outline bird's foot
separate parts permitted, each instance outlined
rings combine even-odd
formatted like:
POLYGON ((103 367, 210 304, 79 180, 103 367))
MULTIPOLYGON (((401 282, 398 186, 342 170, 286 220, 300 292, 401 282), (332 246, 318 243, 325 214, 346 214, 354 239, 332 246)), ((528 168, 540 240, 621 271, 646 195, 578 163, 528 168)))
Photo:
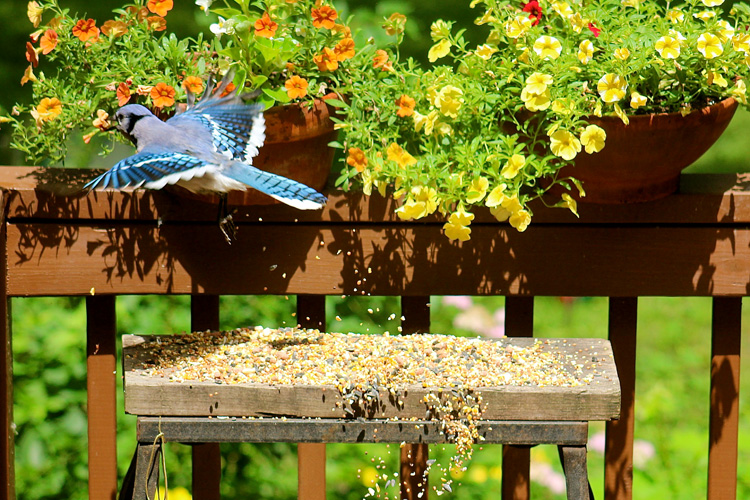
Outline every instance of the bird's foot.
POLYGON ((237 240, 237 227, 233 219, 232 214, 229 214, 219 220, 219 227, 227 242, 227 243, 231 245, 233 241, 237 240))

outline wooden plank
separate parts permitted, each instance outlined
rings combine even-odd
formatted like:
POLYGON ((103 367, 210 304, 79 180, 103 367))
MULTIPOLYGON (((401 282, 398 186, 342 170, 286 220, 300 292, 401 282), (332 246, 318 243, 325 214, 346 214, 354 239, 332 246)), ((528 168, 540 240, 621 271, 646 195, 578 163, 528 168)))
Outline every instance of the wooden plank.
MULTIPOLYGON (((225 442, 251 442, 264 443, 305 441, 311 443, 427 443, 434 444, 446 442, 445 435, 440 432, 439 422, 419 420, 406 423, 388 420, 379 420, 272 418, 254 419, 191 417, 139 417, 137 426, 139 443, 152 443, 158 433, 164 433, 165 440, 189 443, 210 441, 225 442)), ((534 444, 583 445, 588 441, 588 422, 543 421, 539 422, 482 420, 478 423, 477 431, 484 439, 482 444, 511 443, 519 445, 530 445, 534 444)))
POLYGON ((637 298, 618 298, 612 297, 609 306, 609 336, 614 354, 622 393, 622 406, 620 420, 607 422, 606 427, 605 462, 605 500, 630 500, 632 496, 634 421, 636 349, 637 315, 637 298))
MULTIPOLYGON (((400 466, 399 470, 400 484, 400 499, 405 500, 428 500, 429 494, 429 469, 427 464, 429 459, 429 446, 425 443, 403 443, 400 448, 400 466)), ((430 332, 430 296, 401 296, 401 333, 405 335, 413 335, 430 332)))
POLYGON ((739 396, 742 298, 714 298, 712 312, 712 351, 709 436, 708 500, 735 499, 737 494, 738 426, 739 420, 739 396))
MULTIPOLYGON (((502 486, 501 495, 503 500, 528 500, 530 496, 530 448, 505 445, 502 452, 502 486)), ((506 297, 505 304, 506 315, 505 320, 506 336, 513 338, 529 338, 533 336, 533 319, 534 297, 506 297)))
POLYGON ((0 489, 0 498, 15 500, 15 427, 13 421, 13 371, 11 302, 7 292, 7 249, 6 245, 7 227, 5 220, 6 201, 5 193, 0 190, 0 245, 0 288, 0 431, 4 435, 0 439, 0 489))
POLYGON ((8 291, 11 296, 87 294, 93 289, 98 293, 253 294, 392 295, 467 295, 676 296, 744 296, 750 286, 750 227, 661 227, 535 226, 522 233, 489 225, 473 227, 472 240, 459 245, 445 238, 439 226, 417 224, 398 227, 261 224, 243 227, 240 241, 228 246, 216 226, 142 226, 103 228, 49 225, 9 225, 8 230, 8 291), (48 276, 65 276, 66 280, 51 280, 48 276), (617 274, 618 280, 601 279, 617 274))
POLYGON ((87 388, 89 499, 94 500, 106 498, 114 498, 118 489, 116 441, 116 331, 115 296, 89 296, 86 300, 87 324, 87 388))
MULTIPOLYGON (((191 464, 192 468, 192 496, 197 500, 220 500, 221 468, 221 452, 219 443, 207 442, 205 443, 196 443, 192 448, 191 464)), ((191 300, 191 331, 217 330, 220 328, 220 297, 216 295, 192 295, 191 300)))
MULTIPOLYGON (((125 408, 127 412, 140 415, 225 416, 301 416, 327 418, 339 418, 347 415, 336 403, 341 403, 340 393, 332 386, 305 386, 245 384, 218 384, 211 382, 169 382, 166 378, 147 376, 142 373, 143 361, 150 357, 142 342, 149 337, 125 335, 123 339, 125 352, 125 408)), ((575 387, 505 386, 476 389, 482 394, 484 406, 483 415, 486 419, 519 420, 606 420, 619 416, 619 387, 609 342, 601 339, 545 339, 544 350, 559 353, 583 365, 582 377, 592 374, 594 378, 591 383, 575 387)), ((426 410, 423 399, 427 393, 436 391, 417 386, 403 388, 403 408, 390 400, 384 388, 381 393, 381 404, 377 411, 361 416, 383 418, 423 418, 426 410)), ((528 347, 534 343, 534 339, 495 339, 502 346, 528 347)), ((448 390, 442 396, 448 397, 448 390)))
MULTIPOLYGON (((326 500, 326 445, 322 443, 301 443, 297 444, 298 458, 298 500, 326 500)), ((323 295, 297 295, 297 316, 299 325, 304 328, 315 328, 325 332, 326 324, 325 302, 327 298, 323 295)))
MULTIPOLYGON (((3 167, 0 171, 0 188, 12 191, 8 212, 15 218, 47 218, 75 220, 107 220, 127 218, 144 221, 215 221, 216 205, 212 198, 195 196, 177 188, 155 192, 140 190, 133 192, 96 192, 86 195, 80 189, 86 182, 96 176, 98 172, 87 169, 62 169, 35 167, 3 167)), ((581 217, 576 219, 568 210, 548 208, 540 203, 534 205, 534 223, 588 224, 637 223, 673 223, 678 224, 750 222, 750 191, 747 174, 688 174, 681 176, 680 193, 653 202, 624 205, 609 205, 581 203, 578 210, 581 217)), ((239 222, 263 220, 372 221, 376 220, 402 223, 394 213, 398 203, 391 198, 383 198, 378 195, 366 197, 359 193, 331 192, 327 207, 322 211, 301 212, 276 204, 240 207, 236 216, 239 222)), ((495 220, 486 210, 477 209, 475 222, 487 222, 495 220)), ((440 221, 436 215, 425 221, 440 221)))

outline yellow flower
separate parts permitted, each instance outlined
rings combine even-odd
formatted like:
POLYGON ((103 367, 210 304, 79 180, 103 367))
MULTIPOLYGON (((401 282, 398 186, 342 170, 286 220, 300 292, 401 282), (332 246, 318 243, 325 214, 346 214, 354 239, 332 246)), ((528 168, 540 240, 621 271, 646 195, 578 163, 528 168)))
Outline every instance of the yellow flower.
POLYGON ((627 115, 621 108, 618 103, 615 103, 613 107, 616 116, 618 116, 625 125, 629 125, 629 119, 627 115))
POLYGON ((621 4, 626 7, 629 7, 638 9, 642 0, 621 0, 621 4))
POLYGON ((733 48, 737 51, 742 52, 745 54, 750 54, 750 34, 746 33, 736 33, 732 39, 733 48))
POLYGON ((602 100, 607 103, 613 103, 621 100, 624 96, 628 86, 623 77, 612 73, 607 73, 597 82, 597 90, 602 100))
POLYGON ((680 42, 677 38, 670 36, 662 36, 655 44, 655 48, 661 57, 669 59, 676 59, 680 54, 680 42))
POLYGON ((439 114, 438 110, 432 110, 426 117, 424 125, 424 133, 427 135, 431 135, 434 129, 438 122, 439 114))
POLYGON ((503 168, 500 173, 504 178, 509 179, 514 178, 525 164, 525 157, 520 154, 513 154, 509 159, 503 168))
POLYGON ((511 212, 502 206, 498 205, 490 208, 490 213, 495 217, 497 221, 502 222, 506 221, 510 216, 511 212))
POLYGON ((707 77, 708 85, 715 85, 726 88, 728 84, 727 80, 718 72, 709 71, 707 77))
POLYGON ((489 181, 484 177, 479 176, 473 179, 469 186, 466 199, 470 203, 476 203, 482 200, 486 194, 489 187, 489 181))
POLYGON ((568 208, 572 213, 578 217, 577 208, 577 204, 576 200, 571 197, 569 193, 562 193, 561 197, 563 201, 559 203, 559 206, 568 208))
POLYGON ((428 58, 430 62, 434 62, 439 59, 446 56, 450 53, 451 43, 448 39, 443 39, 431 47, 428 53, 428 58))
POLYGON ((507 36, 511 38, 516 39, 524 35, 532 26, 532 21, 528 17, 524 16, 518 16, 511 20, 506 23, 505 27, 507 36))
POLYGON ((733 27, 725 20, 720 20, 716 22, 719 27, 717 33, 722 43, 725 43, 730 40, 733 36, 735 31, 733 27))
POLYGON ((444 224, 443 228, 447 237, 452 240, 466 241, 470 239, 471 230, 469 226, 474 218, 473 214, 465 211, 463 207, 459 207, 458 210, 450 215, 447 223, 444 224))
POLYGON ((552 2, 552 7, 554 11, 562 17, 567 18, 573 15, 573 11, 571 7, 568 3, 560 1, 552 2))
POLYGON ((583 40, 579 45, 579 50, 577 56, 579 60, 582 64, 586 64, 593 58, 593 54, 595 49, 592 42, 589 40, 583 40))
POLYGON ((486 206, 492 208, 499 206, 506 198, 505 191, 507 188, 506 184, 503 183, 495 187, 486 198, 485 203, 486 206))
POLYGON ((629 49, 625 48, 619 48, 614 51, 614 57, 623 61, 628 59, 630 55, 630 53, 629 49))
POLYGON ((531 221, 531 216, 528 211, 524 210, 519 210, 511 215, 509 219, 509 223, 513 227, 520 232, 524 232, 527 228, 531 221))
POLYGON ((578 12, 568 18, 572 28, 576 33, 581 33, 583 29, 587 24, 585 20, 581 16, 578 12))
POLYGON ((463 103, 463 91, 455 86, 447 85, 438 92, 435 98, 434 104, 440 111, 444 115, 454 119, 458 117, 458 112, 463 103))
POLYGON ((566 160, 572 160, 581 150, 581 143, 572 133, 562 130, 557 130, 549 136, 551 141, 550 148, 553 154, 566 160))
POLYGON ((558 58, 562 50, 562 44, 555 38, 547 35, 543 35, 534 42, 533 48, 536 54, 545 59, 554 59, 558 58))
POLYGON ((735 99, 743 104, 747 104, 747 100, 746 95, 747 88, 744 80, 738 80, 735 85, 731 90, 731 94, 735 99))
POLYGON ((549 108, 551 101, 551 94, 548 88, 543 94, 537 94, 528 92, 527 88, 523 88, 521 95, 521 99, 524 101, 525 107, 531 111, 541 111, 549 108))
POLYGON ((416 163, 416 159, 410 154, 398 145, 396 143, 392 143, 386 150, 387 158, 392 161, 396 162, 401 168, 405 168, 416 163))
POLYGON ((551 108, 553 112, 563 115, 567 115, 571 114, 574 108, 574 104, 568 99, 555 99, 551 104, 551 108))
POLYGON ((426 216, 434 212, 437 207, 437 195, 434 188, 422 186, 412 187, 411 194, 405 203, 395 211, 402 220, 418 219, 426 216))
POLYGON ((633 109, 636 109, 642 106, 646 105, 647 99, 646 97, 642 95, 637 92, 631 92, 631 99, 630 104, 633 109))
POLYGON ((704 11, 697 13, 693 14, 693 18, 699 19, 705 22, 715 17, 716 17, 716 12, 710 11, 704 11))
POLYGON ((602 128, 596 125, 588 125, 581 135, 580 140, 581 145, 584 146, 586 152, 589 154, 597 153, 603 149, 605 145, 606 133, 602 128))
POLYGON ((35 1, 30 1, 27 5, 27 16, 28 18, 35 28, 37 28, 41 22, 42 16, 44 9, 35 1))
POLYGON ((62 103, 57 97, 49 98, 44 97, 40 102, 38 106, 30 112, 33 118, 35 119, 37 127, 40 127, 43 122, 51 121, 57 117, 62 113, 62 103))
POLYGON ((684 21, 684 13, 680 10, 676 8, 671 10, 666 13, 666 16, 671 22, 676 24, 684 21))
POLYGON ((485 60, 489 60, 495 52, 499 51, 497 48, 487 44, 482 45, 478 46, 475 52, 477 56, 485 60))
POLYGON ((419 132, 425 125, 427 121, 427 116, 421 114, 415 110, 412 115, 414 122, 414 127, 416 132, 419 132))
POLYGON ((721 5, 724 3, 724 0, 701 0, 704 5, 708 7, 713 7, 721 5))
POLYGON ((432 23, 430 31, 431 36, 432 40, 436 42, 443 39, 449 37, 452 24, 441 19, 432 23))
POLYGON ((722 54, 723 52, 723 47, 719 38, 719 37, 710 33, 704 33, 699 36, 697 43, 698 51, 707 59, 712 59, 722 54))
POLYGON ((535 72, 525 80, 526 86, 525 88, 528 93, 541 95, 547 90, 547 86, 553 84, 553 77, 547 74, 535 72))

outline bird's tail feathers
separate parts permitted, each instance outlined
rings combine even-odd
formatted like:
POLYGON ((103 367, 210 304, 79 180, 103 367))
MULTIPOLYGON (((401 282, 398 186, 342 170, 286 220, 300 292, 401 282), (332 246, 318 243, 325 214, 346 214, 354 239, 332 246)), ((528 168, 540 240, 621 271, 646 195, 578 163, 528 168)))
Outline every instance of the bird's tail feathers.
POLYGON ((314 210, 322 208, 326 204, 327 198, 313 189, 301 183, 285 177, 264 171, 252 166, 235 161, 232 166, 221 173, 266 194, 281 202, 301 210, 314 210))

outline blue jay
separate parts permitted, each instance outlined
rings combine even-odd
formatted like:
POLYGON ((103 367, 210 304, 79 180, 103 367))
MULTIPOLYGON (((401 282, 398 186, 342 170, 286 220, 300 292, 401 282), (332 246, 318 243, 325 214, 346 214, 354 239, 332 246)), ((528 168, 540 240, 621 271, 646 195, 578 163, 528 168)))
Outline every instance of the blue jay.
POLYGON ((120 161, 109 170, 86 184, 84 189, 138 187, 161 189, 168 185, 179 185, 195 193, 207 194, 214 193, 220 196, 220 227, 229 243, 235 235, 235 228, 230 215, 226 215, 226 194, 233 190, 246 190, 249 186, 293 207, 304 210, 321 209, 326 202, 326 197, 305 185, 290 179, 264 171, 252 166, 252 161, 265 141, 265 124, 262 104, 244 104, 247 95, 238 95, 236 91, 220 97, 232 79, 229 73, 213 94, 214 80, 209 80, 203 98, 195 105, 195 95, 188 93, 188 105, 186 111, 163 122, 145 107, 138 104, 127 104, 116 111, 116 128, 135 144, 137 153, 120 161))

